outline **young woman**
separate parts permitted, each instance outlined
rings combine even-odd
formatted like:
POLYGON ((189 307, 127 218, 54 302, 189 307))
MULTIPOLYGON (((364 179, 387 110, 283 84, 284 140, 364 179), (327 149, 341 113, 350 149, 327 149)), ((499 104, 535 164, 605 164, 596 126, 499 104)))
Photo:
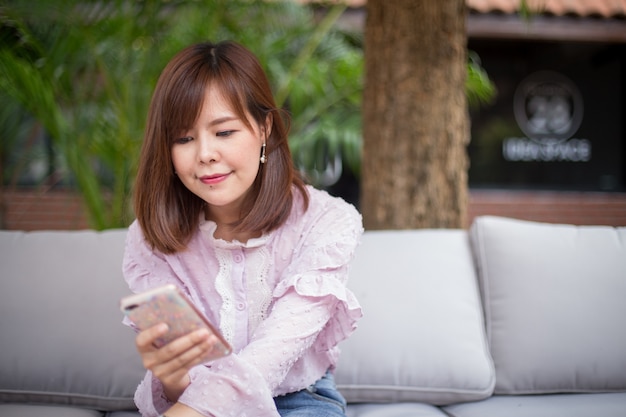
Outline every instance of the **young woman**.
POLYGON ((287 140, 286 116, 275 105, 268 80, 255 56, 243 46, 233 42, 196 44, 177 53, 161 74, 150 107, 135 187, 135 212, 138 219, 130 226, 124 260, 124 275, 132 291, 137 292, 168 283, 178 285, 209 320, 216 324, 232 346, 235 353, 209 363, 201 363, 200 356, 212 347, 213 339, 201 331, 190 333, 157 350, 152 343, 168 329, 163 323, 137 334, 136 346, 148 371, 134 398, 143 416, 222 416, 249 417, 344 416, 345 402, 335 387, 332 372, 338 360, 338 343, 350 335, 362 313, 359 304, 346 286, 349 264, 363 231, 360 214, 350 204, 304 184, 293 167, 287 140))

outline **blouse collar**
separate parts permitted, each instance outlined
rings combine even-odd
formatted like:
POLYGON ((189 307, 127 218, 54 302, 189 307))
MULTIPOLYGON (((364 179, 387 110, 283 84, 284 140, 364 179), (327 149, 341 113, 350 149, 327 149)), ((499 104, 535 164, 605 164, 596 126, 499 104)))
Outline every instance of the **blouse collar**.
POLYGON ((271 233, 264 233, 259 237, 248 239, 248 242, 241 242, 238 240, 229 241, 219 238, 215 238, 214 234, 217 228, 217 224, 211 220, 206 220, 203 212, 200 217, 199 228, 204 236, 208 238, 214 246, 225 249, 248 248, 254 248, 262 246, 266 244, 270 237, 271 233))

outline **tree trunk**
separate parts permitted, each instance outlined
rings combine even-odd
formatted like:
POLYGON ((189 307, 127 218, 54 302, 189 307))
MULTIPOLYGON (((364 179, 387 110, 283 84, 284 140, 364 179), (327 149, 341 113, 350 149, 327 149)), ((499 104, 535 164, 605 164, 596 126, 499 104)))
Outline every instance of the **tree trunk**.
POLYGON ((465 224, 467 207, 467 182, 468 160, 466 148, 469 138, 469 119, 465 96, 466 59, 465 0, 368 0, 365 30, 365 84, 363 100, 363 149, 360 205, 366 229, 463 228, 465 224))

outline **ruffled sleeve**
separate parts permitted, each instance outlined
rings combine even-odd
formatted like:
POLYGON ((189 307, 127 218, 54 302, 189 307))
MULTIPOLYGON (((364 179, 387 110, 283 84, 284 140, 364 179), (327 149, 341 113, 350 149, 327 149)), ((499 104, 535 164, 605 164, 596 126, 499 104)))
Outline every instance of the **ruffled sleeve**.
POLYGON ((337 344, 348 337, 355 330, 357 321, 362 316, 361 307, 353 294, 346 286, 350 264, 363 232, 361 217, 354 207, 325 193, 317 191, 312 197, 317 199, 305 214, 306 219, 299 219, 304 225, 293 248, 293 256, 282 279, 274 289, 271 313, 257 329, 250 344, 241 354, 256 362, 274 395, 279 395, 305 388, 329 368, 334 366, 337 359, 337 344))
POLYGON ((292 276, 281 282, 274 292, 274 298, 280 298, 290 291, 294 291, 298 295, 307 299, 326 298, 332 300, 333 310, 329 316, 329 320, 321 331, 317 338, 316 348, 318 351, 331 349, 350 335, 356 328, 356 323, 362 316, 361 307, 353 293, 346 288, 345 279, 342 274, 334 274, 330 273, 318 274, 304 273, 292 276))
POLYGON ((287 270, 289 275, 274 290, 274 298, 279 298, 292 289, 300 296, 318 298, 330 298, 336 301, 334 309, 331 313, 331 318, 317 338, 316 348, 327 350, 335 346, 346 338, 355 330, 357 321, 362 317, 361 307, 353 293, 346 287, 348 279, 349 267, 361 238, 363 231, 361 216, 354 207, 339 199, 331 197, 321 208, 319 213, 312 219, 310 229, 297 249, 297 256, 287 270))

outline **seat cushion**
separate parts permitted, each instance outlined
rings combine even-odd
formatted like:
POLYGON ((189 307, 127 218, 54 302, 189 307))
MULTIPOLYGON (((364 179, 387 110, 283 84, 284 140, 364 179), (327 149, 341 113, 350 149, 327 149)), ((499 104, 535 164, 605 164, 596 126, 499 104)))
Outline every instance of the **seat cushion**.
POLYGON ((42 405, 24 404, 8 403, 6 404, 0 404, 0 416, 5 417, 102 417, 102 413, 94 410, 72 407, 53 405, 42 405))
POLYGON ((434 406, 422 403, 398 403, 394 404, 359 404, 349 405, 346 413, 348 417, 447 417, 448 415, 438 408, 434 406))
POLYGON ((472 403, 466 403, 447 406, 444 409, 448 416, 453 417, 579 417, 601 416, 606 417, 624 417, 626 408, 626 393, 598 393, 596 394, 557 394, 545 395, 495 396, 483 401, 472 403))
POLYGON ((341 345, 342 352, 336 372, 336 379, 339 388, 349 402, 384 402, 413 401, 437 405, 486 398, 492 393, 494 384, 494 371, 487 347, 480 299, 467 234, 462 230, 405 230, 401 231, 366 231, 352 265, 349 286, 362 304, 364 315, 355 333, 341 345))
POLYGON ((119 310, 119 299, 130 292, 123 279, 121 270, 126 231, 120 230, 103 232, 85 231, 61 232, 29 232, 1 231, 0 236, 0 326, 2 332, 0 339, 0 402, 47 403, 79 406, 101 410, 134 410, 133 393, 145 372, 134 346, 134 333, 122 323, 122 314, 119 310))
POLYGON ((601 392, 626 390, 626 227, 556 225, 485 216, 477 218, 471 227, 471 238, 476 257, 485 312, 487 333, 496 370, 496 394, 524 394, 570 392, 601 392))

